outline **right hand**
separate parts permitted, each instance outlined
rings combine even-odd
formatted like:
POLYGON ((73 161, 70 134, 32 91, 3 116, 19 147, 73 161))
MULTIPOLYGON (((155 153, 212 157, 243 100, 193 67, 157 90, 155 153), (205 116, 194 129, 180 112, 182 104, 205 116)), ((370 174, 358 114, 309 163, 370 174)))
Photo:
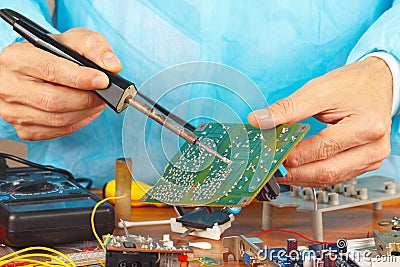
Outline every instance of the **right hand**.
MULTIPOLYGON (((35 47, 27 42, 19 42, 4 48, 0 55, 0 117, 14 126, 19 137, 24 140, 41 140, 50 139, 70 134, 85 126, 99 116, 106 106, 104 102, 90 90, 105 89, 108 84, 108 77, 103 73, 94 69, 80 66, 68 60, 61 58, 35 47)), ((106 39, 100 34, 81 28, 75 28, 62 34, 52 35, 56 39, 106 70, 115 73, 119 72, 122 67, 121 63, 115 55, 106 39)))

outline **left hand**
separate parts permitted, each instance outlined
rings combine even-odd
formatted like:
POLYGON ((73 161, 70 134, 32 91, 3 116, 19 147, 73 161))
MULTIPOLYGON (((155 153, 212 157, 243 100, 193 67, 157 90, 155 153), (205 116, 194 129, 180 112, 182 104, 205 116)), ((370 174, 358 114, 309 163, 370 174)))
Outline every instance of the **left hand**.
POLYGON ((375 57, 370 57, 362 61, 347 65, 310 81, 292 95, 279 101, 267 108, 250 113, 248 117, 249 121, 254 127, 269 128, 286 123, 294 123, 312 116, 320 121, 327 123, 328 127, 317 134, 300 142, 290 154, 285 165, 288 173, 284 178, 279 179, 279 183, 323 188, 327 186, 339 183, 366 172, 374 170, 380 167, 384 159, 390 155, 391 110, 392 102, 392 78, 390 70, 384 61, 375 57))

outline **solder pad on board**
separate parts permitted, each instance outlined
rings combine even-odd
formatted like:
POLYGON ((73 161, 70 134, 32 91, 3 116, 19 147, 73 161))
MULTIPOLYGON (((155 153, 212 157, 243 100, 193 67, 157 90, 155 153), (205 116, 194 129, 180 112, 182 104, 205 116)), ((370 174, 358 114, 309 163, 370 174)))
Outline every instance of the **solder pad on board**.
POLYGON ((285 124, 269 130, 261 130, 246 124, 223 124, 213 122, 200 125, 194 132, 201 142, 215 149, 222 155, 232 160, 232 164, 228 165, 197 146, 186 142, 179 151, 166 166, 164 173, 152 189, 147 192, 141 199, 141 201, 153 203, 166 203, 171 205, 188 206, 246 206, 255 198, 258 193, 269 180, 296 144, 302 139, 310 126, 306 124, 285 124))

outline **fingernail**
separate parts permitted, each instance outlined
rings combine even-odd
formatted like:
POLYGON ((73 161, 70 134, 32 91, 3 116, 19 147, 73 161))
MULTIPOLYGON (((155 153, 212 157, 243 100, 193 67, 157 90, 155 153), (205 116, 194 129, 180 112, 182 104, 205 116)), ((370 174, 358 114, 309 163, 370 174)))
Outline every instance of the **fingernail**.
POLYGON ((104 65, 110 67, 119 67, 121 64, 120 60, 118 58, 114 53, 110 52, 109 52, 105 54, 102 61, 103 61, 104 65))
POLYGON ((106 88, 108 86, 109 80, 108 82, 108 77, 104 75, 100 75, 95 77, 92 79, 92 86, 95 88, 106 88))
POLYGON ((275 125, 269 109, 261 109, 253 112, 256 118, 260 128, 273 128, 275 125))

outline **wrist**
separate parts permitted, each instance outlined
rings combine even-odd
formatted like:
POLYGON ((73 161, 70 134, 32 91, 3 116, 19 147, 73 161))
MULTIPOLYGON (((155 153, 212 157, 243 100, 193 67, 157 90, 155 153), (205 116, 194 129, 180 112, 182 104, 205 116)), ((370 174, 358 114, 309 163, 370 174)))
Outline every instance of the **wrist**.
POLYGON ((389 74, 389 81, 391 85, 390 86, 392 94, 392 117, 399 113, 400 105, 400 64, 398 60, 392 55, 388 53, 384 52, 375 52, 365 55, 361 60, 368 58, 373 58, 375 62, 373 63, 377 66, 379 75, 385 75, 385 77, 388 77, 387 74, 389 74))

